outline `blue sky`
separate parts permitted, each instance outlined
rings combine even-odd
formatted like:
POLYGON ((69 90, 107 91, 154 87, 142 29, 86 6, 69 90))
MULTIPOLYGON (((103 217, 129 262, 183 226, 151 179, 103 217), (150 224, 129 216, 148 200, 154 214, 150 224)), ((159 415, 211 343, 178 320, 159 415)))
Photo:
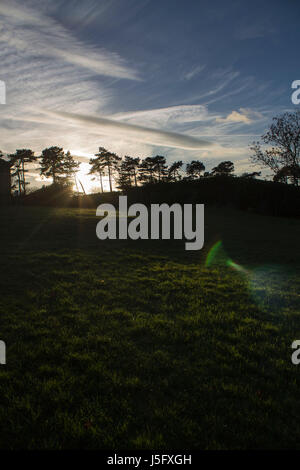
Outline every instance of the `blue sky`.
MULTIPOLYGON (((300 78, 297 45, 300 39, 300 6, 297 0, 266 0, 262 1, 228 0, 84 0, 28 0, 22 1, 0 0, 0 80, 5 81, 7 89, 7 104, 0 105, 1 147, 4 152, 13 152, 17 148, 32 148, 38 154, 46 146, 57 145, 70 150, 83 161, 96 152, 99 146, 104 146, 119 154, 145 157, 157 154, 166 155, 167 161, 201 159, 209 169, 220 161, 229 159, 234 161, 238 174, 249 168, 249 143, 261 135, 274 115, 295 108, 291 101, 291 82, 300 78)), ((33 167, 29 175, 35 185, 40 184, 40 178, 33 167)))

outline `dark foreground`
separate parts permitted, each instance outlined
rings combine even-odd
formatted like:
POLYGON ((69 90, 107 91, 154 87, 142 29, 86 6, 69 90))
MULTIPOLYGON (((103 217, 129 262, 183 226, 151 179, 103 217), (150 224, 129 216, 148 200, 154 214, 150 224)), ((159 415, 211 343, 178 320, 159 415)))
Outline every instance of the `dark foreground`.
POLYGON ((7 365, 0 365, 1 428, 0 447, 4 449, 19 448, 52 449, 56 448, 167 449, 300 448, 300 368, 291 363, 291 343, 300 337, 300 221, 262 216, 220 209, 206 209, 205 248, 198 252, 186 252, 182 242, 166 242, 98 241, 95 234, 96 220, 92 209, 15 208, 1 210, 1 261, 0 338, 7 344, 7 365))

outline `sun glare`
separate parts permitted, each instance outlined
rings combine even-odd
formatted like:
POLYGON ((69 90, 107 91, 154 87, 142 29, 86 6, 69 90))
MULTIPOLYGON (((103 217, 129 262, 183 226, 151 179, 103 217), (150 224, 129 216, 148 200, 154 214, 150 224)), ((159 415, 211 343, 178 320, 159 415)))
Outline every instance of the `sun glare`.
POLYGON ((99 185, 98 185, 96 180, 92 179, 95 177, 93 175, 89 175, 90 165, 87 163, 80 163, 80 167, 78 172, 76 173, 75 182, 74 187, 73 185, 73 190, 81 193, 85 192, 86 193, 90 193, 96 191, 99 189, 99 185))
MULTIPOLYGON (((73 186, 73 190, 80 193, 85 193, 87 194, 95 192, 100 192, 100 183, 99 179, 97 175, 89 175, 90 167, 89 163, 82 162, 80 165, 79 170, 76 174, 75 181, 73 186)), ((109 186, 108 177, 104 175, 103 180, 103 185, 104 191, 109 191, 109 186)))

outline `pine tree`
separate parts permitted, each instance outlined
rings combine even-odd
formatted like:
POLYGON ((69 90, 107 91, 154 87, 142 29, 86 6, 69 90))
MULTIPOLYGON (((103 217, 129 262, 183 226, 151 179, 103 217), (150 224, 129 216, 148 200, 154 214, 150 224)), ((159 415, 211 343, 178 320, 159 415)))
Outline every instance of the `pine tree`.
POLYGON ((90 170, 88 174, 92 175, 97 174, 99 177, 100 185, 102 194, 104 192, 103 183, 103 178, 105 175, 105 170, 106 164, 101 158, 101 156, 96 156, 96 158, 91 158, 89 162, 91 166, 90 170))
POLYGON ((211 174, 214 176, 229 176, 233 175, 234 169, 234 164, 230 161, 226 161, 219 163, 217 166, 212 169, 211 174))
MULTIPOLYGON (((95 155, 96 159, 90 159, 90 163, 92 167, 89 174, 95 173, 99 173, 99 169, 106 169, 108 176, 109 180, 110 192, 112 192, 112 180, 117 170, 121 158, 114 153, 110 152, 103 147, 99 147, 99 152, 95 155)), ((101 182, 102 190, 103 192, 102 178, 101 176, 101 182)))
POLYGON ((29 171, 25 168, 26 164, 36 162, 37 158, 32 150, 28 149, 18 149, 14 154, 10 154, 9 157, 11 161, 12 165, 12 177, 16 178, 18 183, 18 189, 19 195, 23 194, 24 196, 26 193, 26 184, 27 186, 25 175, 29 171))
POLYGON ((194 160, 190 162, 192 163, 187 164, 186 168, 186 172, 189 178, 193 179, 200 178, 205 170, 205 165, 200 161, 194 161, 194 160))
POLYGON ((58 147, 50 147, 42 151, 40 167, 40 174, 47 178, 52 178, 52 184, 64 183, 69 182, 70 178, 74 176, 79 167, 79 163, 75 162, 69 151, 66 154, 62 148, 58 147))
POLYGON ((181 179, 182 177, 180 173, 180 169, 182 168, 183 164, 183 162, 181 161, 176 161, 169 167, 168 172, 168 180, 171 181, 177 181, 181 179))
POLYGON ((143 160, 142 161, 139 167, 139 179, 143 184, 152 183, 157 183, 166 180, 168 175, 168 171, 165 157, 161 156, 157 156, 153 157, 148 157, 143 160))
POLYGON ((138 169, 140 161, 140 158, 134 158, 129 156, 125 156, 118 168, 118 172, 117 187, 122 190, 125 190, 133 185, 137 187, 138 169))
POLYGON ((151 157, 153 161, 154 165, 154 169, 155 177, 159 183, 164 180, 165 180, 168 174, 168 168, 166 163, 166 159, 164 156, 160 156, 158 155, 154 157, 151 157))

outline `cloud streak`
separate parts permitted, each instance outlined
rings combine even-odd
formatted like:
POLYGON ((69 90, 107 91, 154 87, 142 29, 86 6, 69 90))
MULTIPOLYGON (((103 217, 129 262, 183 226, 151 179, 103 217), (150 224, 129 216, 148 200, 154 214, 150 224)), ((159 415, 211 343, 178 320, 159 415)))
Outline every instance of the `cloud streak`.
POLYGON ((211 142, 190 136, 173 132, 159 130, 143 126, 121 122, 110 119, 58 111, 45 111, 49 116, 58 117, 68 122, 79 123, 84 127, 91 125, 102 134, 112 136, 116 136, 127 139, 149 144, 168 147, 185 149, 186 150, 196 150, 210 147, 212 144, 211 142))
POLYGON ((109 118, 123 121, 148 127, 172 126, 181 124, 207 120, 211 119, 206 107, 202 105, 180 105, 176 106, 161 108, 128 112, 111 115, 109 118))

